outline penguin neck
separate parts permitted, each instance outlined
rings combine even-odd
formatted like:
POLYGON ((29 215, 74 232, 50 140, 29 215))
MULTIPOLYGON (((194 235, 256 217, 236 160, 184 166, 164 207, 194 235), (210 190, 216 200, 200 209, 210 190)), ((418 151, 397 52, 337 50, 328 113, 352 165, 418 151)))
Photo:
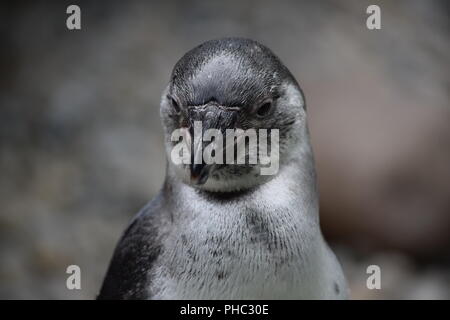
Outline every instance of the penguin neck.
POLYGON ((185 183, 177 176, 174 170, 168 162, 167 169, 165 184, 165 188, 176 189, 180 187, 185 188, 189 188, 198 193, 204 194, 211 198, 222 199, 236 199, 259 190, 263 190, 273 192, 272 196, 283 193, 293 193, 304 204, 314 209, 313 212, 318 212, 318 195, 315 166, 312 150, 309 140, 309 134, 303 139, 293 147, 288 157, 280 162, 280 167, 278 173, 274 176, 269 178, 262 183, 252 183, 251 181, 246 185, 239 184, 234 188, 228 184, 223 190, 219 189, 212 191, 199 189, 185 183))

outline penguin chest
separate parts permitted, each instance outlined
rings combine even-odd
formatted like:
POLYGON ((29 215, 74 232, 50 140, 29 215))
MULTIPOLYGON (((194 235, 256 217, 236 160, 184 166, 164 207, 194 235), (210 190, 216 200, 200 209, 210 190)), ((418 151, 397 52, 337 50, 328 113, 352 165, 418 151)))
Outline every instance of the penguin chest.
POLYGON ((250 209, 226 215, 219 212, 207 217, 200 216, 179 227, 167 244, 166 254, 157 270, 160 279, 165 279, 165 283, 158 284, 160 298, 191 299, 281 299, 314 297, 315 293, 317 266, 317 241, 314 237, 315 226, 306 220, 299 224, 292 220, 289 223, 287 211, 268 213, 250 209))

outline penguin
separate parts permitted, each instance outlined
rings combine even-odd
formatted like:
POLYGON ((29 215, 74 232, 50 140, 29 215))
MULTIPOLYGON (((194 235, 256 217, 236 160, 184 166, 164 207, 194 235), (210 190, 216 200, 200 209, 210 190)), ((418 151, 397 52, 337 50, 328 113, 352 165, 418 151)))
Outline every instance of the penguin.
POLYGON ((289 70, 271 50, 256 41, 242 38, 225 38, 205 42, 186 53, 175 65, 161 99, 160 112, 163 127, 167 160, 165 181, 161 190, 132 220, 116 247, 97 299, 347 299, 350 293, 340 264, 324 239, 319 224, 319 202, 314 160, 307 123, 305 98, 300 86, 289 70), (277 152, 278 170, 273 174, 261 175, 263 163, 207 163, 203 161, 173 162, 173 151, 178 142, 173 140, 173 133, 179 129, 190 143, 191 159, 199 145, 206 146, 205 142, 194 138, 195 123, 200 123, 202 130, 214 129, 219 131, 259 129, 278 130, 277 152))

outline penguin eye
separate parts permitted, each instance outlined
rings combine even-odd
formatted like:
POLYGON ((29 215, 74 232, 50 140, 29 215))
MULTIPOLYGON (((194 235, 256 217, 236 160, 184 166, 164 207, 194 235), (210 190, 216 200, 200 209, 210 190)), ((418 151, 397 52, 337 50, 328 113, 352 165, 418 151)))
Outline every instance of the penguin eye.
POLYGON ((269 100, 266 100, 257 107, 256 111, 256 115, 259 117, 264 117, 268 115, 272 109, 273 107, 273 103, 272 99, 267 99, 269 100))
POLYGON ((169 100, 171 105, 175 111, 176 113, 180 113, 181 109, 179 104, 176 99, 171 96, 167 96, 167 97, 169 100))

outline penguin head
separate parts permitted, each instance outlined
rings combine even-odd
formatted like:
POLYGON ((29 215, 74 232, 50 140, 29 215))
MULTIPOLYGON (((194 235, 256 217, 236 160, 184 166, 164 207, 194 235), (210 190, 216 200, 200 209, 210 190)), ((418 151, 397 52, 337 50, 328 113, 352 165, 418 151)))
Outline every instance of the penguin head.
POLYGON ((169 170, 186 183, 198 188, 210 191, 235 191, 247 189, 265 182, 276 176, 279 169, 293 157, 294 145, 307 136, 305 106, 304 96, 296 80, 278 58, 266 47, 253 40, 238 38, 226 38, 205 42, 186 53, 175 65, 169 83, 162 96, 161 107, 161 114, 165 135, 166 152, 169 159, 169 170), (266 143, 266 154, 261 147, 261 143, 266 143), (255 137, 257 146, 250 145, 255 137), (246 149, 240 149, 243 144, 246 149))

